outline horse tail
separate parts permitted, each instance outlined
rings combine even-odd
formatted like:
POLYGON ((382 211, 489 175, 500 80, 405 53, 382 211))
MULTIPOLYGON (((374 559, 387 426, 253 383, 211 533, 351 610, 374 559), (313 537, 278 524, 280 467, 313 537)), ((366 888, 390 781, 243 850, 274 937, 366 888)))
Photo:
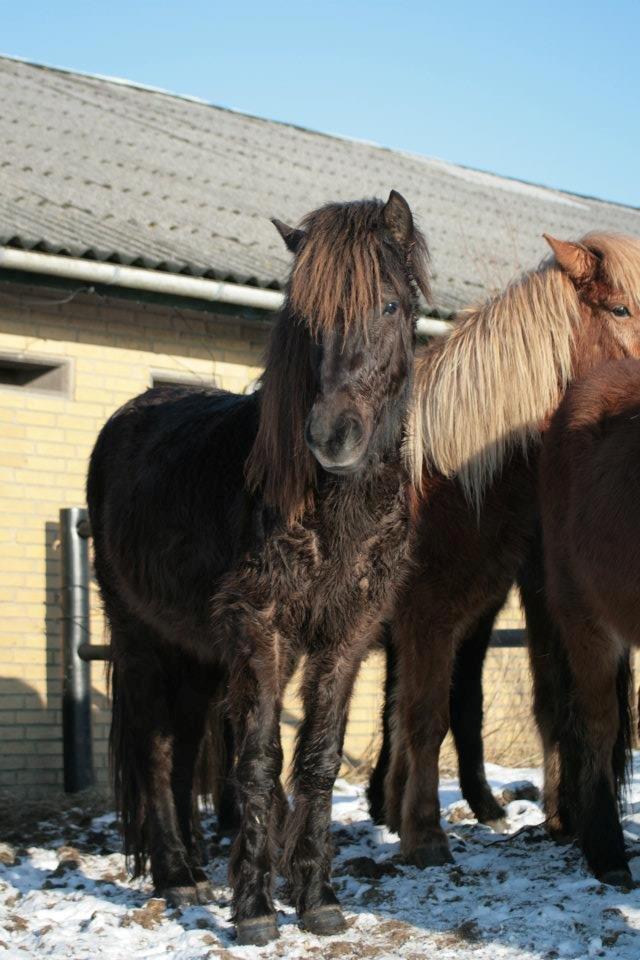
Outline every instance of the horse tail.
POLYGON ((201 744, 195 776, 196 794, 203 798, 206 805, 214 808, 217 816, 219 829, 224 832, 234 830, 239 824, 239 811, 233 775, 235 752, 232 727, 227 715, 224 693, 226 684, 221 677, 217 685, 216 695, 211 698, 206 716, 204 733, 201 744))
POLYGON ((147 815, 148 802, 143 775, 136 752, 137 717, 132 715, 131 704, 142 699, 137 710, 144 712, 149 706, 144 700, 144 687, 128 696, 128 685, 136 686, 126 671, 128 640, 127 625, 131 620, 112 585, 112 576, 105 546, 104 522, 106 491, 109 487, 110 435, 112 424, 111 419, 103 426, 91 454, 87 478, 87 502, 94 546, 94 571, 102 596, 109 637, 109 655, 107 663, 107 686, 112 702, 109 742, 109 765, 117 812, 121 822, 127 866, 137 876, 145 873, 149 850, 147 815))
POLYGON ((147 814, 148 802, 145 786, 132 740, 132 733, 135 727, 128 705, 130 701, 126 694, 126 679, 112 638, 111 643, 111 659, 108 670, 108 680, 112 703, 112 714, 109 741, 110 764, 117 811, 122 824, 125 858, 135 877, 144 874, 146 869, 150 845, 147 814))
POLYGON ((224 720, 221 715, 221 705, 216 701, 209 703, 195 774, 195 786, 197 795, 203 799, 207 806, 212 806, 217 810, 219 805, 227 759, 223 731, 224 720))
POLYGON ((616 682, 619 713, 619 729, 613 752, 613 770, 616 787, 616 794, 620 801, 625 788, 629 781, 631 769, 633 738, 632 689, 632 675, 629 649, 627 649, 619 662, 616 682))

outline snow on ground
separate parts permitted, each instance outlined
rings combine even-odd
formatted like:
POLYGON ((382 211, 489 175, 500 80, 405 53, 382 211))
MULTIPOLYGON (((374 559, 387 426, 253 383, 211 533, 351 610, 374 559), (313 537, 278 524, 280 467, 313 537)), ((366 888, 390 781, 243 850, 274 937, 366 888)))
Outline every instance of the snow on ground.
MULTIPOLYGON (((34 845, 17 849, 14 863, 10 848, 0 848, 0 902, 0 960, 27 957, 119 960, 227 958, 365 958, 419 960, 437 955, 442 960, 529 960, 533 958, 608 958, 636 960, 640 957, 640 889, 625 893, 602 885, 587 873, 578 849, 553 845, 540 826, 542 815, 538 803, 518 798, 507 804, 510 833, 500 837, 466 816, 456 780, 444 780, 441 789, 443 812, 456 864, 421 870, 400 863, 397 837, 370 823, 361 789, 341 780, 334 793, 335 883, 350 923, 347 933, 323 940, 299 931, 293 909, 278 901, 281 939, 265 948, 234 946, 226 878, 227 840, 215 836, 215 822, 210 820, 212 861, 208 869, 216 897, 212 905, 175 910, 152 898, 148 882, 127 882, 114 815, 91 818, 76 807, 40 824, 33 833, 34 845)), ((634 879, 640 880, 640 753, 636 761, 625 824, 634 879)), ((497 795, 509 784, 526 780, 540 785, 540 771, 489 767, 490 782, 497 795)))

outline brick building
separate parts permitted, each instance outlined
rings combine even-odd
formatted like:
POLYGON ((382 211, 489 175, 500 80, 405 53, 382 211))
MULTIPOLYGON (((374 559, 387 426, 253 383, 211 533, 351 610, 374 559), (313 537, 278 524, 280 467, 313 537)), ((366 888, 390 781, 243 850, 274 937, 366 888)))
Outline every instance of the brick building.
MULTIPOLYGON (((59 509, 83 504, 87 458, 102 422, 125 400, 157 382, 205 382, 241 392, 258 378, 264 345, 288 266, 284 248, 267 219, 273 215, 292 221, 326 200, 385 194, 392 186, 406 194, 428 235, 434 262, 437 319, 503 285, 516 270, 533 265, 544 253, 541 231, 574 237, 594 227, 640 233, 640 212, 384 149, 261 120, 161 92, 0 58, 0 523, 0 787, 33 793, 62 787, 59 509)), ((490 655, 488 666, 488 753, 495 758, 534 760, 537 746, 530 722, 526 653, 522 647, 498 647, 490 655)), ((363 670, 354 701, 346 746, 347 764, 356 767, 372 755, 382 697, 381 661, 373 656, 363 670)), ((92 665, 94 756, 98 782, 106 782, 108 706, 101 664, 92 665)), ((285 739, 289 744, 298 708, 292 692, 284 713, 285 739)), ((103 641, 103 627, 95 595, 91 623, 94 643, 103 641)), ((519 612, 514 607, 503 616, 503 625, 520 626, 519 612)))

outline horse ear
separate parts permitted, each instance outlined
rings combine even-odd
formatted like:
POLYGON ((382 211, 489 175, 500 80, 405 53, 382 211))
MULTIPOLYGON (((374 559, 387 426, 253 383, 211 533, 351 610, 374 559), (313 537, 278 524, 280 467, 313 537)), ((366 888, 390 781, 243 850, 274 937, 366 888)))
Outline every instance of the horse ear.
POLYGON ((272 218, 271 221, 276 228, 290 252, 296 254, 305 235, 304 231, 290 226, 281 221, 276 218, 272 218))
POLYGON ((580 281, 589 280, 595 275, 599 259, 581 243, 569 241, 562 241, 544 233, 543 237, 551 248, 559 265, 573 280, 580 281))
POLYGON ((406 247, 414 237, 414 227, 412 214, 409 205, 402 195, 395 190, 391 190, 389 197, 382 211, 384 224, 397 242, 406 247))

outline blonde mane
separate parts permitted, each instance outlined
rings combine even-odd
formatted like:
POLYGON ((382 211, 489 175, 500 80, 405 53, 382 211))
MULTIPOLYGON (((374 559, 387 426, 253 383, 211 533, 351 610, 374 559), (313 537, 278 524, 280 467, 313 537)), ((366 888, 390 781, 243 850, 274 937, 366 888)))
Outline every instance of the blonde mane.
MULTIPOLYGON (((574 336, 581 321, 580 305, 575 286, 551 256, 535 270, 522 275, 497 296, 478 307, 462 311, 449 338, 425 349, 417 359, 413 402, 405 451, 415 484, 420 489, 424 469, 450 476, 457 475, 470 502, 480 505, 484 489, 499 472, 506 457, 517 448, 525 451, 539 439, 541 424, 556 407, 571 376, 574 336)), ((640 240, 611 234, 590 233, 580 241, 600 257, 608 281, 618 289, 640 295, 640 240)))

